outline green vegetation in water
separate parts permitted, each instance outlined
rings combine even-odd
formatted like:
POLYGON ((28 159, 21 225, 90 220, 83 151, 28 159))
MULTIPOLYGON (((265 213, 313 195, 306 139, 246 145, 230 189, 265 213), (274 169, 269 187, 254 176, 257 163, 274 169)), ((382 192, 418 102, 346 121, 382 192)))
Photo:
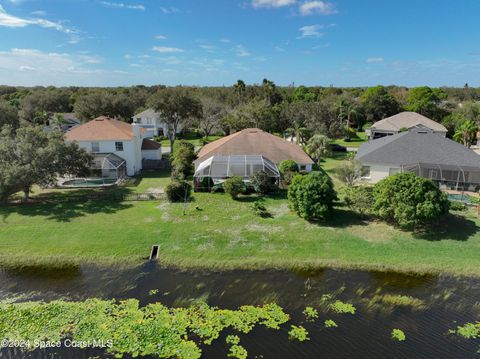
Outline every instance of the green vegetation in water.
POLYGON ((423 300, 409 296, 389 294, 382 295, 377 295, 373 297, 371 302, 374 303, 381 302, 387 305, 391 306, 395 306, 410 307, 417 310, 425 309, 426 306, 423 300))
POLYGON ((308 321, 313 321, 318 318, 318 311, 312 307, 306 307, 303 313, 308 321))
POLYGON ((308 340, 310 340, 308 336, 308 332, 303 326, 299 326, 291 325, 291 329, 288 333, 290 338, 293 339, 295 339, 301 342, 308 340))
POLYGON ((330 304, 330 309, 336 313, 341 314, 355 314, 356 310, 355 306, 351 305, 353 304, 343 302, 337 299, 334 303, 330 304))
POLYGON ((406 340, 406 336, 404 332, 402 330, 398 329, 393 329, 391 335, 392 339, 396 340, 397 341, 404 341, 406 340))
MULTIPOLYGON (((0 305, 0 339, 24 341, 32 343, 31 350, 35 349, 34 342, 39 340, 53 342, 60 342, 67 338, 77 342, 97 342, 110 343, 105 350, 109 353, 121 358, 125 354, 136 356, 151 355, 160 358, 180 357, 187 358, 198 358, 202 355, 199 346, 191 337, 209 346, 227 328, 243 333, 248 333, 257 325, 262 325, 268 328, 276 329, 289 320, 289 316, 277 304, 268 304, 260 307, 250 306, 243 306, 236 310, 226 310, 210 307, 204 303, 186 308, 169 308, 157 302, 140 308, 138 300, 132 299, 118 302, 95 299, 90 299, 83 302, 73 302, 57 301, 45 304, 36 302, 0 305)), ((230 336, 229 341, 233 345, 229 354, 238 358, 246 358, 246 350, 239 345, 236 338, 230 336)), ((299 327, 293 334, 303 341, 306 335, 299 327)))
POLYGON ((458 326, 455 330, 451 330, 450 332, 466 339, 475 339, 480 338, 480 322, 476 322, 478 323, 466 323, 466 324, 462 326, 458 326))
POLYGON ((331 328, 338 327, 337 323, 335 321, 328 319, 327 321, 326 319, 324 323, 326 328, 331 328))
POLYGON ((153 290, 149 290, 148 294, 151 296, 158 294, 158 289, 151 289, 153 290))
POLYGON ((230 349, 229 350, 228 357, 231 357, 239 359, 245 359, 248 357, 248 353, 246 349, 242 346, 238 344, 240 343, 240 338, 236 335, 228 335, 226 339, 226 343, 231 345, 230 349))

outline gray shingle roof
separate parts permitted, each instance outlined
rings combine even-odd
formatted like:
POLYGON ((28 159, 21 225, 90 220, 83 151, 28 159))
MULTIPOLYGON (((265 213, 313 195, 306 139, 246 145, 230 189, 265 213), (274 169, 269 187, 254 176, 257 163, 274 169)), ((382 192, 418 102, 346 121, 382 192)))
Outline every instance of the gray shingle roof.
POLYGON ((395 115, 384 119, 377 122, 372 125, 372 129, 383 131, 387 131, 398 132, 403 128, 409 129, 417 126, 422 125, 433 130, 437 132, 442 132, 446 133, 447 129, 441 124, 426 117, 415 112, 402 112, 395 115))
POLYGON ((158 116, 158 112, 157 114, 154 109, 150 108, 132 116, 135 118, 144 118, 151 119, 158 116))
POLYGON ((458 166, 473 169, 480 171, 480 156, 470 149, 456 142, 425 129, 412 129, 412 130, 366 142, 359 148, 356 159, 365 164, 378 164, 399 166, 417 164, 429 164, 440 165, 444 167, 454 167, 458 166))

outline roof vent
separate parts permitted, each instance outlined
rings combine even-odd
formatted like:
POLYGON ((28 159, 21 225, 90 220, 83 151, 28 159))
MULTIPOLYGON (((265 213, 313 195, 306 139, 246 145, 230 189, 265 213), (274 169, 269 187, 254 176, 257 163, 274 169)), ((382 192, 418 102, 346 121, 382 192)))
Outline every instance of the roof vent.
POLYGON ((258 131, 256 130, 250 130, 249 133, 258 133, 258 131))

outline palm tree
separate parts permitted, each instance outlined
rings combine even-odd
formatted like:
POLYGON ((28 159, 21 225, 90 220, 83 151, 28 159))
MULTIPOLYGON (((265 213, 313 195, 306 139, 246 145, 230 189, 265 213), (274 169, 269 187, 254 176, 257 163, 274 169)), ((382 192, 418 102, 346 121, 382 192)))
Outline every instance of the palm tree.
POLYGON ((308 155, 319 165, 322 158, 327 156, 330 152, 329 144, 330 140, 326 135, 317 134, 310 138, 305 148, 308 155))
POLYGON ((352 117, 356 117, 358 114, 358 107, 356 103, 345 99, 341 99, 336 105, 338 113, 338 117, 343 128, 345 128, 347 138, 350 138, 350 126, 352 117), (343 125, 344 119, 346 119, 346 123, 344 127, 343 125))
POLYGON ((244 81, 242 80, 238 80, 236 84, 233 85, 234 89, 237 94, 239 102, 239 103, 243 103, 243 99, 246 89, 246 85, 244 81))
POLYGON ((458 142, 463 143, 466 147, 470 147, 473 143, 477 135, 478 130, 478 126, 475 122, 471 120, 466 120, 468 121, 463 122, 457 129, 453 137, 458 142))

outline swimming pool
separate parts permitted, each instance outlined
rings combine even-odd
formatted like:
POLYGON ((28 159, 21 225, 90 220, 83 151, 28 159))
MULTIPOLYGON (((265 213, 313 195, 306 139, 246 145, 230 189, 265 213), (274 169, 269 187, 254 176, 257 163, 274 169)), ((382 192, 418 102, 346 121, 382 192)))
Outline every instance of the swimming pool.
POLYGON ((448 199, 452 201, 458 201, 462 202, 466 204, 472 204, 472 199, 469 195, 463 194, 453 194, 449 193, 448 195, 448 199))
POLYGON ((115 184, 117 180, 116 179, 106 178, 89 178, 81 179, 83 178, 79 178, 77 179, 67 180, 60 185, 63 187, 94 187, 109 186, 115 184))

